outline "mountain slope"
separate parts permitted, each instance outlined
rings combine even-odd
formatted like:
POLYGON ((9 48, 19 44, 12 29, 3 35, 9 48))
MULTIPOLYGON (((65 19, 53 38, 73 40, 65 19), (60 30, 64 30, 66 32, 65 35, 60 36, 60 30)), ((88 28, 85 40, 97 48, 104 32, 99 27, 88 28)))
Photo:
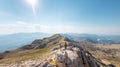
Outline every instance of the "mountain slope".
MULTIPOLYGON (((42 57, 42 56, 50 53, 52 49, 56 47, 57 46, 58 48, 58 44, 63 43, 66 41, 68 41, 70 40, 65 37, 60 36, 62 35, 56 34, 52 36, 47 38, 40 39, 34 40, 31 44, 27 45, 24 46, 15 50, 5 51, 4 53, 0 53, 0 65, 3 64, 3 65, 6 64, 4 65, 9 64, 13 64, 17 62, 18 63, 22 61, 25 61, 33 59, 37 60, 38 58, 41 59, 42 57)), ((45 59, 44 57, 43 59, 45 59)), ((41 61, 43 60, 39 60, 41 61)))
POLYGON ((58 34, 56 34, 52 36, 47 38, 39 39, 34 41, 30 44, 24 46, 19 49, 37 49, 42 48, 53 45, 57 45, 65 41, 71 41, 69 39, 58 34))

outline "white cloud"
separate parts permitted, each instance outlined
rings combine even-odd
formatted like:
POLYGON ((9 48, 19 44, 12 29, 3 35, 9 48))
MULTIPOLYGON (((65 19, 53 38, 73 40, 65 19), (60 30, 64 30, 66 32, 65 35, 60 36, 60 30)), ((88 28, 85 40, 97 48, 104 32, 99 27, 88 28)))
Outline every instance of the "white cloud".
POLYGON ((29 29, 32 28, 28 26, 24 26, 16 24, 0 24, 0 34, 9 34, 22 32, 31 32, 33 31, 29 29))
POLYGON ((20 21, 15 22, 20 25, 26 25, 27 23, 20 21))
POLYGON ((84 33, 99 34, 120 34, 120 31, 118 29, 120 28, 116 27, 90 27, 80 26, 80 27, 65 25, 46 25, 36 24, 32 24, 20 21, 18 21, 14 24, 0 24, 0 34, 10 34, 15 33, 28 32, 26 33, 33 32, 37 32, 52 33, 84 33))
POLYGON ((55 25, 51 26, 53 25, 48 25, 34 24, 30 24, 29 22, 29 24, 25 22, 19 21, 18 21, 14 24, 0 24, 0 34, 10 34, 14 33, 27 32, 39 32, 52 33, 58 33, 69 32, 73 32, 74 30, 75 29, 71 26, 65 26, 61 25, 53 26, 55 25))

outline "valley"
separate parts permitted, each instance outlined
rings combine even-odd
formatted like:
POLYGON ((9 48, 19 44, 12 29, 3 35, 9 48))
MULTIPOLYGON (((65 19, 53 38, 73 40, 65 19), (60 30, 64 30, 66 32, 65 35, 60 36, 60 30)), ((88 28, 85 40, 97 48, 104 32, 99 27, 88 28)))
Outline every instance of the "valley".
POLYGON ((88 51, 95 57, 99 59, 99 61, 101 61, 107 64, 114 64, 117 66, 115 67, 119 67, 120 65, 120 44, 106 44, 108 45, 99 44, 89 45, 91 44, 87 45, 82 46, 88 51))

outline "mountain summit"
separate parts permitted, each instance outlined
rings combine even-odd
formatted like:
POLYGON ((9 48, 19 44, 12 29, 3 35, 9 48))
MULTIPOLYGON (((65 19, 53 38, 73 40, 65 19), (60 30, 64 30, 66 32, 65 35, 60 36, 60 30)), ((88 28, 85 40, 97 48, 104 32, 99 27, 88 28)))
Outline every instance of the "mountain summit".
POLYGON ((70 41, 68 38, 64 37, 59 34, 56 34, 52 36, 47 38, 39 39, 34 41, 30 44, 24 46, 19 49, 37 49, 42 48, 53 45, 56 45, 65 41, 70 41))
POLYGON ((110 66, 115 67, 114 65, 110 64, 106 64, 102 62, 98 59, 93 56, 89 51, 87 51, 82 47, 75 42, 71 40, 64 36, 61 36, 60 34, 56 34, 52 36, 47 38, 39 39, 34 41, 30 44, 24 46, 18 49, 11 51, 7 51, 3 53, 0 54, 1 59, 0 62, 1 63, 8 63, 6 64, 1 65, 3 64, 1 64, 0 67, 112 67, 110 66), (10 61, 12 62, 9 62, 10 61))

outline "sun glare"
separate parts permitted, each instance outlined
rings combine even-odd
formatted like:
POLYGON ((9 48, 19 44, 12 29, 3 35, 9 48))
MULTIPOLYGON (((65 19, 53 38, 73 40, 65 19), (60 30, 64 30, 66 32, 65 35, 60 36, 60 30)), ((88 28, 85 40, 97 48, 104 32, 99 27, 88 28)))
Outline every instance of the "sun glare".
POLYGON ((26 0, 28 4, 30 4, 32 6, 36 6, 37 0, 26 0))
POLYGON ((34 16, 35 14, 35 9, 37 4, 37 0, 26 0, 26 1, 32 8, 34 16))

